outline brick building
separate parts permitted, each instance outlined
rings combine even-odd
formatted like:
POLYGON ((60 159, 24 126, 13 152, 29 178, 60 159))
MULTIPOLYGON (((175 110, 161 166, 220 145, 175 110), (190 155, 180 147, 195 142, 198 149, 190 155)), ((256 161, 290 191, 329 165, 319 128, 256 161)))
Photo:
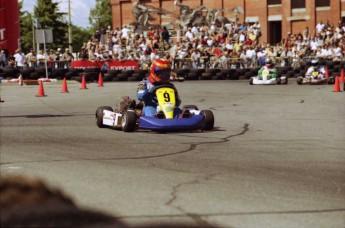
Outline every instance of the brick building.
MULTIPOLYGON (((345 21, 345 0, 181 0, 180 2, 193 8, 203 5, 208 9, 232 9, 236 7, 243 7, 244 13, 238 14, 238 23, 246 22, 253 23, 258 20, 261 25, 262 31, 262 41, 272 43, 278 42, 289 32, 296 33, 303 30, 307 25, 312 32, 318 22, 329 20, 330 24, 338 25, 339 21, 345 21)), ((172 17, 157 16, 152 23, 159 24, 164 24, 173 23, 179 15, 179 8, 174 5, 174 0, 110 0, 112 5, 113 27, 120 27, 135 21, 132 12, 134 2, 139 2, 142 4, 148 4, 174 12, 172 17)), ((235 19, 234 12, 226 12, 221 15, 233 20, 235 19)))

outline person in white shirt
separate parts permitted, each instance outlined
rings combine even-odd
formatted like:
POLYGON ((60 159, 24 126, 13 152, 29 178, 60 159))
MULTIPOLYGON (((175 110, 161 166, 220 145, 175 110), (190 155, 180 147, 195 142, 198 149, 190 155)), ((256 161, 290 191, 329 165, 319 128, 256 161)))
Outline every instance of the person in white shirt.
POLYGON ((317 51, 318 43, 317 38, 313 39, 310 43, 310 46, 311 50, 315 51, 316 49, 317 51))
POLYGON ((252 47, 254 46, 250 46, 248 50, 246 52, 246 56, 247 62, 249 67, 253 66, 253 65, 256 61, 256 52, 254 48, 252 47))
POLYGON ((194 49, 191 55, 192 65, 193 69, 197 69, 199 64, 200 58, 201 56, 198 50, 196 49, 194 49))
POLYGON ((214 41, 212 37, 208 37, 207 41, 206 42, 208 46, 209 47, 213 47, 214 43, 214 41))
POLYGON ((153 50, 150 55, 150 61, 152 62, 160 57, 158 56, 160 55, 158 55, 156 50, 153 50))
POLYGON ((193 41, 194 39, 194 35, 189 27, 186 33, 185 32, 185 37, 189 39, 189 41, 193 41))
POLYGON ((228 53, 226 52, 224 52, 222 56, 219 58, 219 62, 220 62, 223 69, 228 69, 228 65, 229 61, 228 53))
POLYGON ((125 25, 123 29, 121 31, 121 37, 122 39, 126 39, 128 42, 130 30, 128 29, 126 25, 125 25))
POLYGON ((325 57, 323 58, 327 57, 328 53, 328 51, 326 47, 324 45, 321 49, 321 57, 325 57))
POLYGON ((39 50, 38 54, 37 55, 37 62, 39 66, 41 66, 45 64, 45 61, 46 57, 43 53, 43 50, 39 50))
POLYGON ((257 58, 260 62, 261 65, 265 65, 264 64, 266 58, 266 53, 267 55, 266 50, 267 49, 262 48, 261 49, 257 54, 257 58))
POLYGON ((194 25, 191 30, 191 32, 195 35, 193 36, 198 36, 199 32, 198 26, 197 28, 195 25, 194 25))
POLYGON ((342 55, 342 51, 341 47, 338 46, 334 48, 333 49, 334 56, 338 59, 341 59, 342 55))
POLYGON ((323 24, 322 19, 316 26, 316 30, 319 34, 321 32, 325 25, 323 24))
POLYGON ((21 49, 17 49, 16 52, 13 57, 15 58, 16 67, 20 69, 22 69, 25 65, 25 56, 22 52, 21 49))

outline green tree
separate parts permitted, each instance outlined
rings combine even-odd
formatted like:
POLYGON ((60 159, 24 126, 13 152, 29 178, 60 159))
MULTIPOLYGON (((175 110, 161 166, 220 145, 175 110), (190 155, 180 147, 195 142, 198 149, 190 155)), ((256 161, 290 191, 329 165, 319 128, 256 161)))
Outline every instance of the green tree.
POLYGON ((50 0, 37 0, 37 4, 34 8, 34 16, 37 20, 39 24, 39 29, 52 29, 53 33, 53 38, 54 42, 51 44, 47 44, 47 47, 55 49, 59 47, 68 47, 68 41, 67 37, 68 31, 68 26, 64 18, 64 13, 59 11, 59 3, 55 3, 50 0))
POLYGON ((72 47, 74 52, 79 52, 84 42, 85 44, 89 39, 91 37, 92 33, 89 28, 84 28, 72 25, 72 38, 73 42, 72 43, 72 47))
POLYGON ((112 14, 110 0, 96 0, 96 4, 94 8, 90 10, 89 18, 89 22, 93 31, 98 30, 102 28, 106 29, 107 27, 112 25, 112 14))
POLYGON ((23 1, 21 2, 19 2, 19 8, 20 26, 21 30, 20 31, 21 35, 20 40, 21 38, 21 48, 24 52, 25 53, 29 51, 31 47, 32 49, 33 47, 33 19, 32 14, 26 11, 23 11, 22 7, 23 5, 23 1))

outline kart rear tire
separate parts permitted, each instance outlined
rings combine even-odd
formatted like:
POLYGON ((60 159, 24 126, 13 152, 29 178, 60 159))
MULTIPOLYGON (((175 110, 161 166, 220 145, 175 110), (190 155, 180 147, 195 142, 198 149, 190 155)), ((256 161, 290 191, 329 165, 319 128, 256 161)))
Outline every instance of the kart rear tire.
POLYGON ((303 81, 303 78, 297 78, 296 82, 297 82, 298 85, 301 85, 303 81))
POLYGON ((335 78, 334 77, 330 77, 327 82, 329 84, 335 84, 335 78))
POLYGON ((185 105, 181 108, 184 110, 189 109, 187 110, 195 109, 193 110, 198 110, 198 107, 195 105, 185 105))
POLYGON ((97 108, 96 113, 96 123, 99 128, 103 128, 107 126, 105 125, 103 125, 103 110, 113 111, 112 107, 108 106, 101 106, 97 108))
POLYGON ((286 84, 287 86, 288 82, 288 78, 287 76, 284 84, 286 84))
POLYGON ((214 116, 212 111, 210 110, 203 110, 199 113, 205 117, 205 127, 204 125, 203 130, 212 130, 214 126, 214 116))
POLYGON ((135 129, 137 120, 137 116, 135 112, 130 110, 124 113, 122 119, 122 130, 125 132, 133 132, 135 129))

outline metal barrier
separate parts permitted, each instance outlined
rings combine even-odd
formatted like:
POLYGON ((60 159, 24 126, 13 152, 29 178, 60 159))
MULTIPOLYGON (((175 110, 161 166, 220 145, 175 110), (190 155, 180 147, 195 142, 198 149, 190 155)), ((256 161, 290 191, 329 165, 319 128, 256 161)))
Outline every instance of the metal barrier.
MULTIPOLYGON (((71 62, 69 61, 47 61, 47 67, 52 68, 63 68, 67 69, 71 67, 71 62)), ((45 67, 45 61, 39 61, 35 62, 31 61, 32 62, 26 62, 24 68, 30 67, 33 68, 40 68, 45 67)))

